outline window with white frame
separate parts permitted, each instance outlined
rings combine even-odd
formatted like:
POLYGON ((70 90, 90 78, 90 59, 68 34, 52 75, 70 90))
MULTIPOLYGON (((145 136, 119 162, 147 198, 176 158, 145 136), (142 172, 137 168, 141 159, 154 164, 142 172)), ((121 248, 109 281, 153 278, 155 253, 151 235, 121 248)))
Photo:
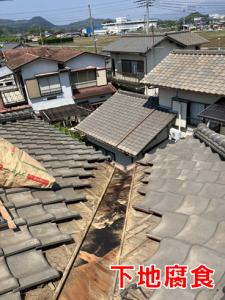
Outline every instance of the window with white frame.
POLYGON ((52 76, 48 76, 39 78, 38 81, 41 94, 41 96, 43 96, 53 94, 61 93, 62 91, 60 82, 59 77, 58 75, 54 75, 52 76))

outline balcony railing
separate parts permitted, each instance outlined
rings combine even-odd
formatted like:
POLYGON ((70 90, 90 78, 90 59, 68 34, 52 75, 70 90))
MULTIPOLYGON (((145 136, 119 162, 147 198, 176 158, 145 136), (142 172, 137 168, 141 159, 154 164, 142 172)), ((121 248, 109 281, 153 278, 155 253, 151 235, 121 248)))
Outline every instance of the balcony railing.
POLYGON ((16 90, 19 88, 15 85, 7 85, 9 86, 5 85, 0 85, 0 92, 10 91, 9 90, 11 91, 14 90, 16 90))
MULTIPOLYGON (((187 117, 187 126, 192 128, 196 128, 199 124, 203 123, 203 119, 199 118, 193 118, 187 117)), ((209 128, 212 130, 216 131, 220 126, 220 124, 216 122, 210 121, 209 128)), ((208 121, 210 120, 205 120, 205 124, 208 124, 208 121)))
POLYGON ((73 89, 80 89, 84 88, 93 87, 97 86, 97 80, 93 80, 95 81, 89 81, 78 83, 76 83, 72 84, 73 89))
POLYGON ((42 97, 46 96, 51 95, 62 93, 62 90, 60 86, 59 88, 51 89, 41 90, 41 95, 42 97))
POLYGON ((24 88, 15 86, 11 86, 11 89, 4 90, 0 90, 0 97, 2 100, 5 106, 10 106, 18 103, 19 104, 27 103, 27 100, 26 100, 24 88))
POLYGON ((143 73, 134 74, 132 73, 121 72, 109 70, 107 70, 107 78, 112 81, 119 81, 131 83, 139 84, 142 79, 144 78, 145 74, 143 73))

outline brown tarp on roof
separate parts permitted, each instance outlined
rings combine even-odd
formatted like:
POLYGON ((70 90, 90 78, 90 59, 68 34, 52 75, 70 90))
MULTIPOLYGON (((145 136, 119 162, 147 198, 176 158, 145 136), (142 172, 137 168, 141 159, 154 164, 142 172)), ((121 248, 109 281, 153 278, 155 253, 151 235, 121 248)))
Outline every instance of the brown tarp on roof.
POLYGON ((49 122, 49 121, 53 121, 68 120, 70 117, 75 116, 87 116, 91 114, 94 110, 92 106, 87 102, 77 105, 78 104, 75 104, 68 105, 52 108, 51 109, 41 110, 40 113, 44 121, 49 122))

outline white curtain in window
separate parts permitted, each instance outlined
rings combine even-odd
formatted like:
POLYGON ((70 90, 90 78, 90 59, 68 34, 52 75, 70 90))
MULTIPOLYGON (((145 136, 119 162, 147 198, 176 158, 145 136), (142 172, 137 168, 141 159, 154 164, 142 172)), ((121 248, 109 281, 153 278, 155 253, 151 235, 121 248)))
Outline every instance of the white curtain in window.
POLYGON ((137 74, 137 61, 131 61, 131 73, 133 74, 137 74))
POLYGON ((199 117, 198 118, 198 114, 205 109, 205 104, 197 103, 191 103, 190 111, 190 115, 192 124, 196 124, 200 123, 197 121, 203 119, 199 117))
POLYGON ((51 90, 58 89, 60 89, 60 85, 59 78, 58 76, 52 76, 48 77, 49 82, 49 86, 51 90))
POLYGON ((38 79, 41 92, 44 92, 49 90, 49 84, 48 79, 47 77, 43 77, 38 79))

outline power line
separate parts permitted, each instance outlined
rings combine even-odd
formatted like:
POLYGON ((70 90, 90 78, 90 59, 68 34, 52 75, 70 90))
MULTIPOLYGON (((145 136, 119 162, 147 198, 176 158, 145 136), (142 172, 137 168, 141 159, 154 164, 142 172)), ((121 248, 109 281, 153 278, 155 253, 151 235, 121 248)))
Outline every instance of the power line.
MULTIPOLYGON (((13 13, 1 14, 2 16, 9 15, 21 15, 33 13, 43 13, 48 12, 52 14, 54 12, 58 12, 59 10, 61 15, 61 12, 66 10, 71 11, 72 9, 75 10, 82 8, 84 8, 83 11, 87 11, 86 8, 86 6, 81 6, 79 7, 73 7, 61 9, 50 10, 38 11, 32 11, 21 13, 13 13)), ((114 7, 115 5, 115 3, 124 3, 124 1, 125 0, 119 0, 121 1, 109 2, 108 2, 100 4, 96 4, 92 5, 92 7, 95 6, 107 6, 107 8, 109 4, 113 4, 114 7)), ((130 2, 130 0, 129 1, 125 1, 126 2, 130 2)), ((8 1, 6 0, 1 0, 4 1, 8 1)), ((12 0, 7 0, 10 1, 12 0)))
MULTIPOLYGON (((54 22, 58 23, 64 21, 62 20, 69 21, 81 21, 84 19, 74 19, 74 15, 72 12, 72 19, 67 17, 69 16, 67 15, 63 16, 65 15, 60 14, 61 16, 61 17, 54 20, 50 20, 49 22, 54 22)), ((127 11, 127 5, 123 6, 119 8, 112 10, 114 9, 110 9, 110 12, 123 11, 127 11)), ((109 10, 109 8, 101 10, 98 10, 98 14, 100 12, 104 12, 109 10)), ((20 23, 16 25, 21 26, 26 23, 28 22, 20 22, 20 23)), ((12 23, 10 23, 8 22, 3 25, 7 25, 5 26, 12 24, 14 25, 16 21, 12 23)), ((36 23, 41 23, 44 21, 40 20, 37 20, 36 23)), ((81 16, 81 12, 77 12, 77 15, 81 16)), ((135 6, 131 7, 130 8, 130 9, 135 8, 135 6)), ((44 17, 47 18, 47 17, 48 16, 44 17)), ((89 16, 85 17, 88 18, 88 17, 89 16)))

